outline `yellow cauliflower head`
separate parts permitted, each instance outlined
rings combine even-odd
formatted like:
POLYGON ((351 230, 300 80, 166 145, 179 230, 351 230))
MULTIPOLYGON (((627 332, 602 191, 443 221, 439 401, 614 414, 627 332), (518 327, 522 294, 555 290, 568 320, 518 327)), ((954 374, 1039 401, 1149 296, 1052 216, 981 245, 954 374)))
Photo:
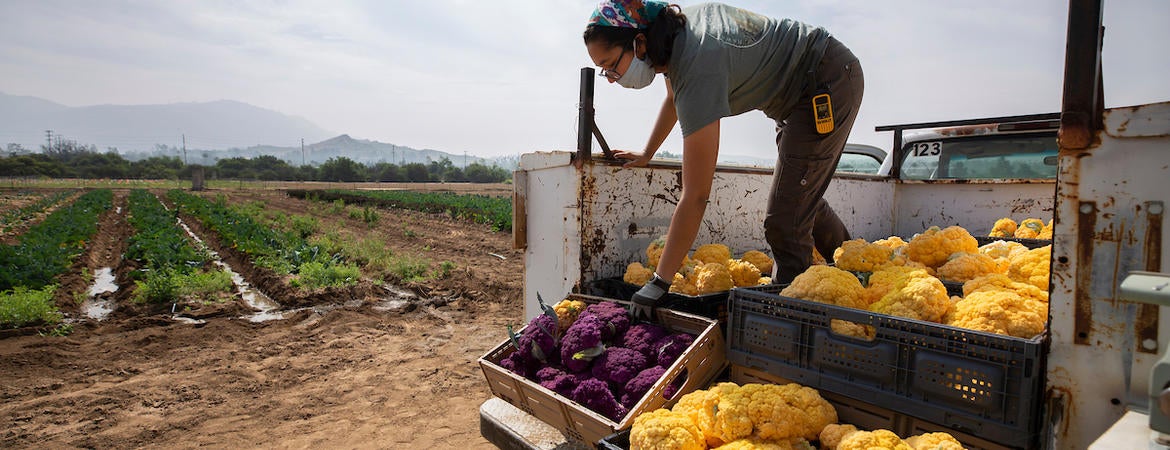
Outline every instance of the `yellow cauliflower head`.
POLYGON ((949 433, 941 432, 936 432, 932 433, 926 433, 919 435, 910 437, 905 440, 914 450, 964 450, 963 445, 949 433))
POLYGON ((958 252, 976 253, 978 249, 978 241, 965 229, 958 226, 952 226, 944 229, 933 227, 913 237, 906 247, 906 255, 910 260, 919 262, 928 267, 937 268, 944 264, 951 254, 958 252))
POLYGON ((843 439, 852 434, 860 431, 856 426, 849 424, 829 424, 820 432, 819 439, 822 447, 827 450, 836 450, 843 439))
POLYGON ((1045 291, 1049 289, 1051 249, 1051 244, 1043 247, 1030 250, 1011 258, 1008 273, 1009 277, 1016 281, 1029 283, 1045 291))
POLYGON ((911 266, 889 265, 880 268, 868 276, 868 284, 865 290, 863 297, 867 306, 877 302, 894 288, 903 277, 914 276, 927 277, 932 276, 927 270, 911 266))
POLYGON ((673 411, 666 409, 659 409, 639 415, 635 420, 630 433, 630 450, 638 449, 647 450, 705 450, 707 446, 703 435, 688 414, 673 411))
POLYGON ((697 390, 682 396, 672 409, 675 412, 684 414, 691 418, 702 434, 709 447, 717 447, 725 443, 717 426, 716 419, 722 397, 730 394, 738 390, 739 386, 735 383, 723 382, 704 390, 697 390))
POLYGON ((751 263, 757 267, 762 274, 771 274, 774 261, 763 252, 756 250, 751 250, 744 253, 740 259, 751 263))
POLYGON ((669 292, 692 296, 698 296, 698 289, 691 280, 679 273, 675 273, 669 292))
POLYGON ((726 264, 731 257, 730 249, 726 245, 720 244, 704 244, 697 248, 692 255, 692 259, 705 263, 709 263, 726 264))
POLYGON ((704 294, 729 290, 734 287, 734 282, 731 274, 726 265, 716 263, 708 263, 697 267, 694 272, 695 281, 695 285, 700 294, 704 294))
POLYGON ((739 259, 729 260, 728 269, 732 277, 734 285, 738 287, 747 286, 753 286, 757 285, 762 271, 756 266, 750 262, 739 259))
POLYGON ((831 319, 830 324, 830 329, 834 334, 859 338, 868 341, 872 341, 876 336, 876 329, 872 326, 839 319, 831 319))
POLYGON ((1001 218, 996 221, 989 235, 991 237, 1013 237, 1018 225, 1012 218, 1001 218))
POLYGON ((643 285, 653 276, 654 271, 644 266, 639 262, 633 262, 628 265, 624 274, 623 279, 626 283, 637 285, 643 285))
POLYGON ((902 247, 905 247, 908 243, 898 236, 891 236, 887 238, 875 241, 874 244, 884 246, 895 250, 902 247))
POLYGON ((1008 268, 1008 264, 1002 264, 994 258, 981 253, 954 253, 947 262, 937 269, 936 273, 939 278, 946 281, 963 282, 988 274, 1005 273, 1008 268))
POLYGON ((806 440, 799 439, 779 441, 762 439, 754 437, 749 437, 736 440, 715 448, 715 450, 815 450, 806 440))
POLYGON ((660 236, 660 237, 652 241, 647 247, 645 251, 647 258, 647 262, 649 266, 656 267, 658 266, 663 249, 665 244, 666 236, 660 236))
POLYGON ((888 430, 880 429, 873 431, 861 431, 850 434, 841 440, 837 447, 837 450, 914 450, 906 442, 899 438, 896 434, 888 430))
POLYGON ((1051 240, 1053 237, 1053 227, 1052 220, 1051 219, 1043 228, 1038 235, 1036 239, 1046 239, 1051 240))
POLYGON ((856 276, 849 272, 830 266, 814 265, 798 276, 786 288, 781 291, 780 295, 823 303, 833 304, 845 307, 865 309, 863 294, 864 289, 856 276))
POLYGON ((878 313, 924 321, 939 322, 952 305, 945 287, 940 280, 934 277, 917 275, 923 272, 911 272, 897 280, 887 294, 868 308, 878 313))
POLYGON ((562 335, 568 328, 578 317, 580 312, 584 310, 586 306, 584 302, 580 300, 574 300, 564 299, 554 305, 553 308, 557 316, 558 329, 562 335))
POLYGON ((1042 220, 1034 218, 1028 218, 1021 222, 1013 236, 1013 237, 1018 238, 1034 239, 1037 238, 1044 228, 1044 224, 1042 220))
POLYGON ((987 255, 993 258, 1002 259, 1008 259, 1020 253, 1026 252, 1028 248, 1019 242, 1011 241, 997 240, 979 247, 979 253, 987 255))
POLYGON ((1005 291, 1014 292, 1022 296, 1044 303, 1048 303, 1049 293, 1031 284, 1018 282, 1003 274, 991 274, 974 279, 964 283, 963 288, 964 297, 976 292, 993 291, 1005 291))
POLYGON ((952 326, 1028 339, 1037 335, 1044 330, 1047 320, 1047 304, 1007 291, 980 291, 966 296, 957 302, 944 318, 943 323, 952 326))
POLYGON ((834 259, 837 267, 843 270, 861 272, 871 272, 883 265, 890 264, 895 249, 881 245, 868 243, 863 239, 854 239, 843 243, 834 253, 834 259))

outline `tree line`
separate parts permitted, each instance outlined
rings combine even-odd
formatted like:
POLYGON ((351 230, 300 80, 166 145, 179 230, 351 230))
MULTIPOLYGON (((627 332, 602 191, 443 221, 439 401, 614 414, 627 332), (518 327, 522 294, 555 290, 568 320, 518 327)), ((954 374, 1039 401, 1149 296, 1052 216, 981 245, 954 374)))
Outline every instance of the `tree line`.
POLYGON ((332 158, 318 166, 307 165, 295 166, 273 156, 266 155, 249 158, 238 157, 221 159, 209 166, 187 165, 177 156, 154 156, 136 161, 129 161, 113 150, 101 154, 94 146, 87 147, 71 142, 61 142, 50 147, 42 146, 42 153, 0 155, 0 177, 35 177, 101 179, 186 179, 198 167, 203 167, 205 179, 257 180, 262 181, 392 182, 457 182, 498 183, 510 180, 511 172, 503 168, 474 163, 461 168, 456 166, 446 157, 427 163, 409 163, 400 165, 384 162, 366 165, 345 157, 332 158))

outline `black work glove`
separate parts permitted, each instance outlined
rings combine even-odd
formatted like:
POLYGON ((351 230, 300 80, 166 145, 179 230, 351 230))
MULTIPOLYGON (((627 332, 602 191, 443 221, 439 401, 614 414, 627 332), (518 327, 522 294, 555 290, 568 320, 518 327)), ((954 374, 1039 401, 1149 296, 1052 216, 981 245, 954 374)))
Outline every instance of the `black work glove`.
POLYGON ((629 313, 632 319, 636 321, 650 321, 654 319, 654 310, 658 305, 663 297, 670 290, 670 283, 662 279, 655 274, 647 281, 645 285, 632 295, 629 313))

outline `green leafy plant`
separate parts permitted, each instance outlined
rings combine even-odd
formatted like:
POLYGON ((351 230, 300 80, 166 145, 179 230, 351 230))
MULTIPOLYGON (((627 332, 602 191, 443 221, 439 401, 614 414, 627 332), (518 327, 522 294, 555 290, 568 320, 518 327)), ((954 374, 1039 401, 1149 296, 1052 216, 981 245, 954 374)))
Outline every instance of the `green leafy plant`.
POLYGON ((22 286, 0 292, 0 328, 14 328, 37 323, 53 324, 61 321, 61 315, 52 300, 57 285, 51 285, 40 289, 30 289, 22 286))
POLYGON ((290 283, 295 287, 302 287, 312 289, 324 287, 338 287, 356 284, 360 279, 361 273, 359 267, 352 265, 328 265, 318 262, 309 262, 301 266, 298 274, 290 283))
POLYGON ((111 208, 113 195, 110 189, 100 189, 83 194, 71 204, 59 208, 22 234, 18 245, 0 245, 0 266, 6 269, 0 271, 0 290, 8 290, 21 286, 33 289, 39 289, 54 283, 57 276, 69 270, 70 264, 84 249, 88 240, 96 233, 98 216, 111 208))
POLYGON ((180 297, 179 277, 172 273, 164 273, 152 272, 147 274, 144 280, 135 281, 136 287, 132 300, 138 303, 168 303, 178 301, 180 297))
POLYGON ((439 279, 443 279, 449 277, 451 273, 455 268, 456 266, 453 262, 449 261, 444 261, 439 264, 439 267, 435 270, 433 274, 433 278, 439 279))
POLYGON ((230 273, 222 270, 200 272, 178 277, 179 294, 184 298, 206 301, 212 301, 223 300, 222 294, 231 292, 233 285, 230 273))
POLYGON ((73 331, 73 324, 61 323, 48 332, 39 333, 40 336, 45 337, 64 337, 70 335, 73 331))

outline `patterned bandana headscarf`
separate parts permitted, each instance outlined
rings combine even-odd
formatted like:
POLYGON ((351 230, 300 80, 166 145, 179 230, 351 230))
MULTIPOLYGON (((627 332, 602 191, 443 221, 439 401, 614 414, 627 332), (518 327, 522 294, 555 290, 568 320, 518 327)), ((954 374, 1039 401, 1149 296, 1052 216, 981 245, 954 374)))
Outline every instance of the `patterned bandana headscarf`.
POLYGON ((603 26, 620 27, 640 29, 647 29, 662 9, 669 6, 668 2, 652 0, 645 1, 641 0, 602 0, 589 20, 589 25, 595 24, 603 26))

